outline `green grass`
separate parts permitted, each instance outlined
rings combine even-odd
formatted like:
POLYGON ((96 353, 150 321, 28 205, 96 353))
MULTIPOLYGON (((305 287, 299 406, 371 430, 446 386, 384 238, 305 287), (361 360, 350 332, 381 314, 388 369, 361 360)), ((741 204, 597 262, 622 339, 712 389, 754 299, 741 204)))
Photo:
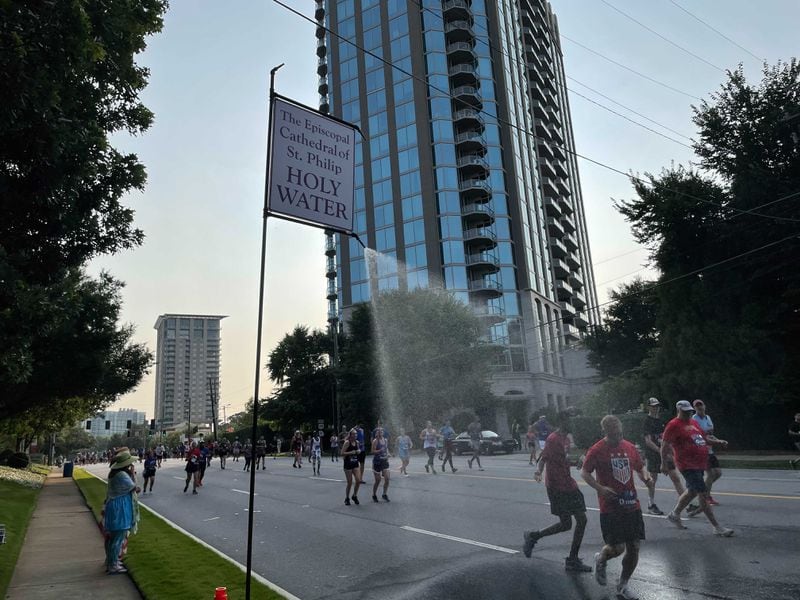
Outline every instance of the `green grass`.
POLYGON ((21 549, 30 519, 36 504, 36 500, 41 490, 28 487, 9 481, 0 480, 0 522, 4 523, 6 528, 6 543, 0 546, 0 598, 4 598, 12 577, 18 556, 21 549))
MULTIPOLYGON (((138 533, 130 537, 127 554, 124 562, 137 586, 146 600, 195 600, 199 598, 213 598, 215 587, 226 586, 229 600, 245 598, 245 573, 234 565, 175 529, 161 519, 142 507, 138 533)), ((106 493, 106 484, 82 469, 74 469, 74 477, 95 516, 98 520, 106 493)), ((252 578, 251 583, 251 597, 260 600, 279 600, 283 597, 252 578)))

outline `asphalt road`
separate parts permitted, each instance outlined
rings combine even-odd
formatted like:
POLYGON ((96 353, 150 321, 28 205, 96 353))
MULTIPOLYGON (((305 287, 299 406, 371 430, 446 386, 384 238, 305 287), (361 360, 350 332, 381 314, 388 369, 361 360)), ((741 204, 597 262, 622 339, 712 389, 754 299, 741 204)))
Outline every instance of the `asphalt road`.
MULTIPOLYGON (((365 479, 371 484, 359 492, 361 506, 344 506, 344 479, 340 464, 324 459, 322 477, 313 477, 309 463, 302 470, 292 469, 290 459, 267 460, 267 469, 257 471, 253 570, 304 600, 337 599, 410 599, 425 598, 558 600, 615 598, 614 586, 621 567, 619 559, 608 564, 609 587, 601 588, 590 574, 569 574, 562 568, 571 538, 569 532, 541 540, 528 560, 521 554, 522 530, 545 527, 557 519, 550 515, 544 486, 532 481, 532 469, 523 453, 482 459, 485 472, 467 469, 465 457, 456 458, 457 474, 426 475, 422 455, 412 457, 410 478, 399 476, 394 458, 389 503, 370 501, 372 476, 368 461, 365 479)), ((714 490, 717 520, 736 531, 734 538, 716 538, 704 517, 686 521, 689 529, 682 532, 662 517, 645 517, 647 536, 631 586, 643 600, 741 599, 798 600, 800 591, 797 569, 800 559, 800 476, 790 471, 726 470, 714 490)), ((243 463, 230 462, 224 471, 215 459, 197 496, 182 493, 184 474, 178 460, 169 460, 158 472, 154 493, 141 496, 141 502, 238 561, 245 564, 249 474, 242 472, 243 463)), ((602 544, 595 493, 580 481, 589 511, 589 522, 580 554, 588 563, 602 544)), ((660 477, 655 501, 666 511, 675 503, 676 495, 660 477)), ((103 476, 107 467, 98 464, 90 469, 103 476)))

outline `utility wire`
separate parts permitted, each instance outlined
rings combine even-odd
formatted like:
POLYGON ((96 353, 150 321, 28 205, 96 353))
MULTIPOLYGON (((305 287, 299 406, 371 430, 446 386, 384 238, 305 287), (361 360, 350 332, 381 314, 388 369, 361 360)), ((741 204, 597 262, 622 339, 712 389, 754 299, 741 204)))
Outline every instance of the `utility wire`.
MULTIPOLYGON (((280 0, 271 0, 275 3, 335 37, 351 45, 363 53, 423 84, 446 97, 467 107, 473 108, 477 112, 485 115, 496 122, 518 131, 529 137, 536 138, 532 132, 492 114, 483 109, 476 109, 469 103, 453 96, 450 91, 441 89, 429 83, 425 78, 419 77, 386 59, 360 46, 356 43, 342 36, 328 27, 321 25, 316 21, 284 3, 280 0)), ((740 209, 733 207, 721 205, 710 200, 689 194, 684 191, 660 186, 663 190, 672 192, 720 208, 778 221, 800 223, 800 219, 774 216, 756 212, 752 209, 740 209)), ((652 183, 604 163, 581 154, 564 145, 552 144, 565 150, 564 151, 598 166, 619 174, 630 180, 636 181, 651 187, 652 183)), ((774 202, 786 199, 787 198, 778 198, 774 202)), ((415 1, 424 10, 428 10, 419 4, 415 1)))
POLYGON ((725 72, 725 70, 673 41, 615 6, 606 0, 601 0, 601 2, 626 18, 637 24, 651 33, 687 54, 721 72, 725 72))
POLYGON ((760 62, 766 62, 766 59, 758 56, 729 37, 714 27, 673 0, 669 0, 673 5, 717 34, 729 42, 745 52, 760 62))
POLYGON ((660 86, 698 101, 703 99, 693 94, 684 91, 662 82, 623 64, 574 40, 562 33, 559 33, 559 37, 591 53, 596 55, 617 66, 660 86))

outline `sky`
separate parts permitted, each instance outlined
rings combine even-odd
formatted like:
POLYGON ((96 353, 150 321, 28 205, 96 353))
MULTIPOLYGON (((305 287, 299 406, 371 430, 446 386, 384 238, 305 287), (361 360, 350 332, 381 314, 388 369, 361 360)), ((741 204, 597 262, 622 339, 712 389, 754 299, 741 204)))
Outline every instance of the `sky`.
MULTIPOLYGON (((136 225, 146 233, 144 244, 138 249, 94 260, 89 271, 107 270, 124 283, 122 320, 136 326, 135 340, 156 349, 155 321, 161 313, 227 314, 222 326, 220 405, 229 415, 242 409, 254 390, 260 252, 265 168, 269 69, 284 62, 275 82, 277 92, 313 107, 318 103, 314 26, 271 0, 220 2, 208 0, 172 0, 161 34, 152 37, 138 62, 150 69, 149 84, 140 99, 156 114, 152 128, 139 137, 116 136, 113 141, 120 150, 136 153, 148 172, 146 190, 129 194, 124 203, 136 211, 136 225)), ((715 91, 726 78, 725 71, 742 63, 749 81, 759 81, 762 59, 772 64, 796 54, 800 4, 797 0, 650 0, 552 0, 560 25, 576 148, 580 154, 625 173, 656 173, 675 164, 691 164, 692 108, 715 91), (648 127, 652 132, 598 106, 597 102, 648 127), (724 35, 727 39, 683 11, 682 7, 724 35)), ((298 324, 320 329, 326 326, 324 235, 316 229, 270 218, 268 225, 262 366, 278 341, 298 324)), ((633 197, 627 177, 581 158, 579 166, 591 250, 600 303, 607 301, 609 291, 636 276, 648 277, 647 251, 636 244, 625 221, 613 207, 613 200, 633 197)), ((120 398, 112 408, 135 408, 153 416, 155 369, 134 391, 120 398)), ((311 17, 315 2, 285 0, 287 4, 311 17)), ((260 397, 270 393, 270 381, 262 376, 260 397)))

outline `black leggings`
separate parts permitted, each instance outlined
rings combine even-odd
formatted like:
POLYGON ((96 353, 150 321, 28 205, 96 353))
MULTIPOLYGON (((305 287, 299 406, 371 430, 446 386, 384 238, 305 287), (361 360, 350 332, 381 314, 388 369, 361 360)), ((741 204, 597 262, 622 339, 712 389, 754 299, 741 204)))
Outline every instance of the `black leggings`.
POLYGON ((432 467, 433 467, 434 461, 434 457, 436 453, 436 448, 434 447, 426 447, 425 450, 428 456, 428 460, 427 464, 432 467))

